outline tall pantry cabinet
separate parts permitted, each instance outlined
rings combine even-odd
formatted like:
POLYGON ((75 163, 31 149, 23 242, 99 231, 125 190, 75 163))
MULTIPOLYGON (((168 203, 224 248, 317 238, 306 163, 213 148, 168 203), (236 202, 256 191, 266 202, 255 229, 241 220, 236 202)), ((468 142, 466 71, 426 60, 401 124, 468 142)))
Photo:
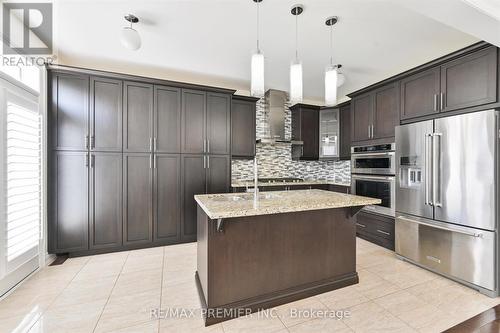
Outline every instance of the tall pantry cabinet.
POLYGON ((88 254, 176 243, 196 240, 196 205, 193 195, 228 191, 230 187, 230 110, 233 91, 215 88, 185 85, 180 83, 87 70, 72 70, 59 66, 48 70, 48 131, 48 224, 50 253, 88 254))

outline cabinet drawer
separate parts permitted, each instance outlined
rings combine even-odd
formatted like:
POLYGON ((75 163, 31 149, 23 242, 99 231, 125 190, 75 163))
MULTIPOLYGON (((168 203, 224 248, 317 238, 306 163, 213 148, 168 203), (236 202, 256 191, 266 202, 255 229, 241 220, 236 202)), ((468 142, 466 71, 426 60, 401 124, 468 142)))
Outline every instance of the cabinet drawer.
POLYGON ((394 221, 393 219, 371 214, 360 212, 356 218, 357 230, 361 232, 370 234, 386 239, 394 241, 394 221))

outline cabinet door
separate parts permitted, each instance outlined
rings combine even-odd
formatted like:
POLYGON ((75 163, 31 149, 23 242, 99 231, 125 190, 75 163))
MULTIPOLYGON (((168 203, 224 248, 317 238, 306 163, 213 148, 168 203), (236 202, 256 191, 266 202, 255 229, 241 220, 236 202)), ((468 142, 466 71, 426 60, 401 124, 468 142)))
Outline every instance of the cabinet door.
POLYGON ((401 112, 401 119, 408 119, 437 113, 439 109, 438 103, 438 99, 440 91, 440 68, 437 67, 411 76, 402 80, 400 84, 401 112))
POLYGON ((152 158, 150 154, 131 153, 124 155, 123 174, 123 214, 124 228, 123 245, 147 243, 152 242, 152 158))
POLYGON ((206 136, 205 128, 206 120, 206 93, 202 91, 192 90, 182 90, 182 103, 181 126, 181 152, 184 153, 200 154, 205 152, 206 136))
POLYGON ((196 240, 197 234, 197 204, 193 195, 206 193, 206 175, 204 161, 205 159, 203 155, 182 155, 181 167, 182 169, 182 194, 183 200, 182 207, 182 234, 181 239, 187 241, 192 241, 196 240))
POLYGON ((440 104, 441 111, 444 112, 491 103, 497 102, 498 98, 498 89, 497 82, 498 72, 497 68, 498 64, 497 47, 491 47, 445 64, 441 66, 441 92, 442 92, 440 104))
POLYGON ((231 138, 232 142, 231 151, 232 156, 253 158, 255 156, 256 142, 256 109, 255 102, 234 100, 233 98, 231 113, 231 138))
POLYGON ((153 206, 154 228, 154 241, 175 241, 180 239, 181 219, 181 166, 180 155, 176 154, 155 154, 154 171, 153 194, 154 202, 153 206))
POLYGON ((97 151, 109 151, 122 152, 122 107, 123 97, 122 99, 123 88, 122 81, 96 77, 92 77, 90 82, 91 84, 91 110, 90 114, 91 120, 90 126, 91 128, 90 149, 97 151))
POLYGON ((99 153, 91 153, 90 160, 90 182, 91 186, 90 197, 90 249, 97 249, 121 246, 122 242, 122 159, 122 153, 99 153))
POLYGON ((75 74, 67 74, 53 73, 50 88, 51 92, 50 96, 51 119, 50 123, 52 147, 59 150, 84 150, 88 148, 88 140, 89 130, 88 126, 89 110, 89 77, 75 74))
POLYGON ((231 98, 228 94, 207 93, 207 122, 206 126, 207 140, 207 148, 206 152, 212 154, 230 154, 231 138, 231 98))
POLYGON ((52 208, 52 213, 49 222, 51 226, 51 235, 50 248, 56 253, 60 253, 87 250, 89 246, 88 241, 88 155, 84 152, 68 152, 54 151, 52 157, 52 179, 50 183, 52 187, 51 195, 49 201, 52 208))
POLYGON ((350 159, 351 150, 351 109, 350 104, 339 108, 340 120, 340 160, 350 159))
POLYGON ((375 139, 395 137, 395 128, 399 123, 398 85, 397 83, 393 83, 380 88, 374 91, 374 108, 373 137, 375 139))
POLYGON ((372 94, 366 94, 354 98, 351 103, 352 129, 352 142, 370 140, 370 127, 372 123, 372 119, 373 101, 372 94))
POLYGON ((301 159, 305 159, 312 160, 318 159, 319 155, 319 110, 313 109, 302 108, 301 113, 301 139, 303 142, 303 149, 301 159))
POLYGON ((124 152, 150 152, 152 143, 153 103, 153 86, 148 84, 144 84, 132 82, 124 82, 124 123, 123 127, 124 135, 124 152))
POLYGON ((208 155, 206 164, 207 168, 207 193, 228 193, 230 189, 230 175, 231 161, 229 155, 208 155))
POLYGON ((155 151, 163 153, 180 153, 181 125, 181 89, 163 86, 155 86, 154 92, 155 96, 154 132, 155 142, 155 151))

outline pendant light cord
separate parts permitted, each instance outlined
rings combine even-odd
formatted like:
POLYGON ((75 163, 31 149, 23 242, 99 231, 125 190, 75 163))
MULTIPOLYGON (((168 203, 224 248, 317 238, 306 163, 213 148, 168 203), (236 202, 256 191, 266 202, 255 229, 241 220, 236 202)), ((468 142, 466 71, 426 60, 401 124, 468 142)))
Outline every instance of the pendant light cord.
POLYGON ((333 25, 331 25, 330 28, 330 65, 333 65, 333 25))
POLYGON ((298 15, 299 14, 295 15, 296 19, 296 37, 295 35, 296 47, 295 54, 296 58, 296 62, 298 62, 298 15))
POLYGON ((260 24, 260 20, 259 15, 260 14, 259 10, 260 2, 257 2, 257 28, 256 26, 257 32, 257 53, 260 53, 260 44, 259 46, 260 33, 259 28, 260 24))

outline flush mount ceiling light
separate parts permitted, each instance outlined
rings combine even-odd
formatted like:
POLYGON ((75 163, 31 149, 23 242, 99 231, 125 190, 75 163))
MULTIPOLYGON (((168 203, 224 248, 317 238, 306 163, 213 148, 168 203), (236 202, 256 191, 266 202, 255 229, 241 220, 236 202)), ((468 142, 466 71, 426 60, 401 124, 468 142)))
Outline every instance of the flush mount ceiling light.
POLYGON ((345 76, 338 71, 342 66, 338 64, 334 64, 333 59, 333 27, 338 21, 338 17, 333 16, 326 19, 325 23, 330 29, 330 62, 325 71, 325 104, 328 106, 332 106, 337 104, 337 88, 342 85, 345 81, 345 76))
POLYGON ((259 42, 259 9, 259 5, 262 0, 253 0, 257 5, 257 48, 256 53, 252 55, 251 62, 251 95, 257 97, 264 97, 264 56, 261 52, 259 42))
POLYGON ((291 12, 295 17, 296 21, 295 23, 296 27, 295 36, 296 47, 295 52, 295 59, 292 63, 290 67, 290 102, 293 104, 302 102, 303 98, 303 85, 302 64, 298 56, 298 16, 303 12, 304 8, 302 4, 297 4, 292 7, 291 12))
POLYGON ((131 50, 138 50, 141 46, 141 39, 139 34, 136 30, 132 28, 132 25, 139 22, 139 20, 135 15, 129 14, 124 17, 126 21, 130 22, 130 26, 122 29, 121 37, 121 41, 122 45, 131 50))

